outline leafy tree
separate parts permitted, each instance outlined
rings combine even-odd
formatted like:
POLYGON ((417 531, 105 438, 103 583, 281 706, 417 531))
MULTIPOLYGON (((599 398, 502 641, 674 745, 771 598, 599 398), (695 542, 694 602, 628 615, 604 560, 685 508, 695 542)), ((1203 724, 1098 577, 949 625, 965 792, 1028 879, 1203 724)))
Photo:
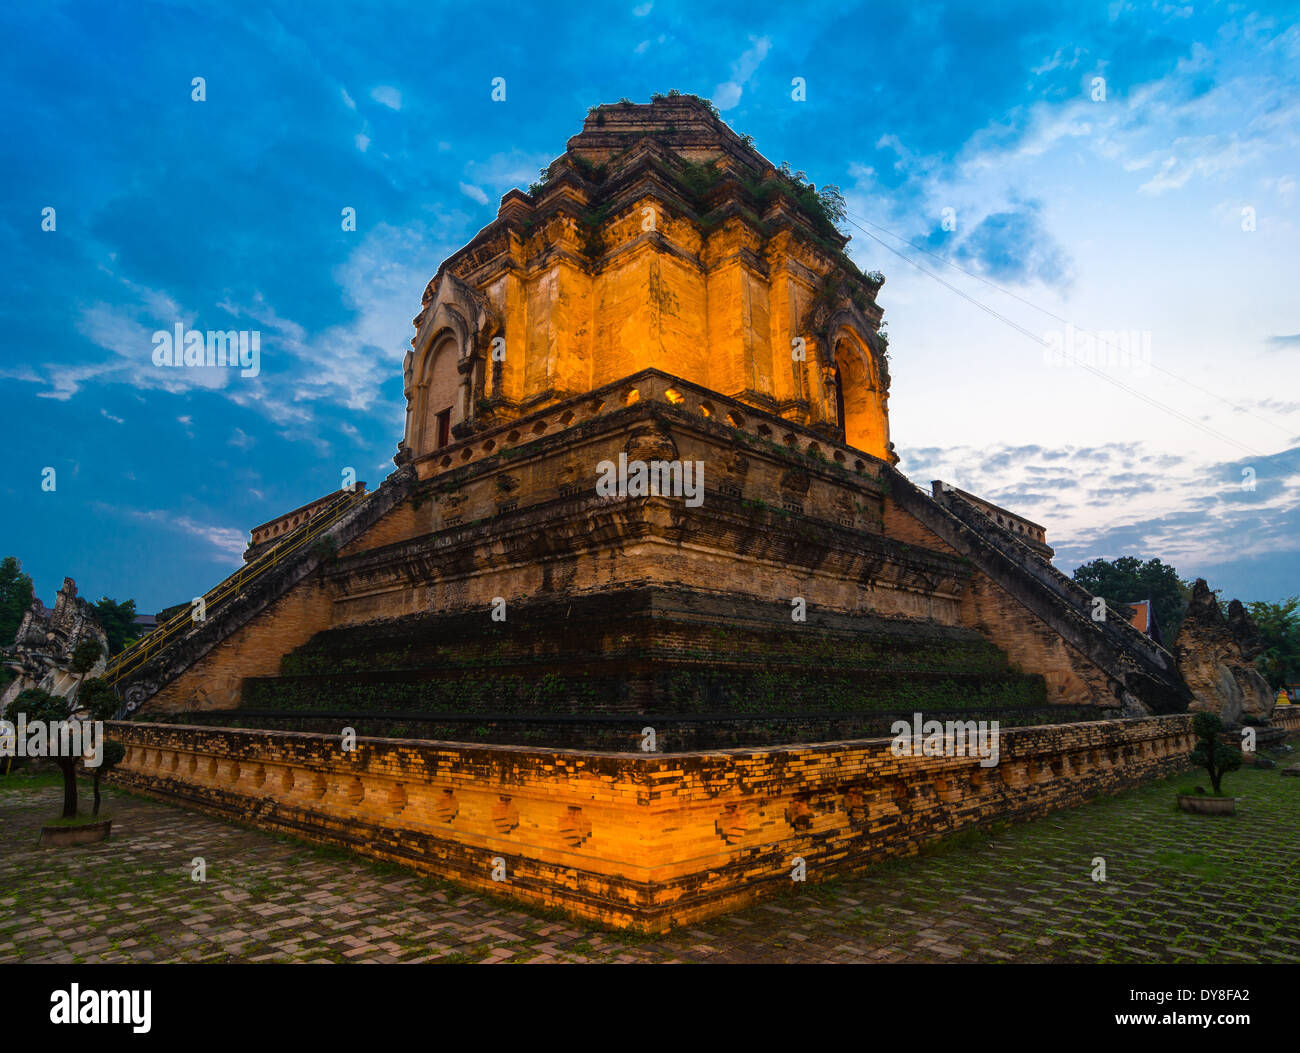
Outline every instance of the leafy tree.
POLYGON ((94 719, 111 719, 121 705, 116 693, 107 681, 101 678, 93 678, 83 682, 77 693, 76 706, 102 715, 94 719))
POLYGON ((823 215, 838 229, 847 217, 847 206, 843 195, 838 186, 829 184, 822 186, 817 194, 823 215))
POLYGON ((1193 730, 1198 740, 1191 757, 1193 763, 1206 769, 1210 777, 1215 796, 1221 795, 1220 782, 1225 774, 1239 768, 1242 762, 1241 752, 1223 743, 1220 736, 1223 726, 1221 719, 1212 713, 1197 713, 1193 720, 1193 730))
POLYGON ((828 229, 837 231, 848 215, 845 200, 838 186, 828 184, 819 189, 809 181, 804 171, 793 171, 788 162, 782 161, 778 172, 790 183, 800 204, 812 214, 821 219, 828 229))
POLYGON ((135 601, 131 599, 120 603, 104 596, 95 606, 97 616, 107 635, 110 656, 115 655, 121 651, 126 640, 139 635, 135 626, 136 608, 135 601))
POLYGON ((1250 615, 1256 626, 1265 649, 1257 659, 1257 665, 1274 690, 1289 682, 1300 681, 1300 597, 1292 597, 1280 603, 1254 602, 1247 605, 1250 615))
MULTIPOLYGON (((24 714, 28 725, 41 721, 49 726, 71 719, 74 712, 84 711, 89 720, 110 719, 116 710, 116 697, 110 693, 107 698, 101 693, 92 693, 88 699, 73 703, 67 698, 55 696, 43 690, 33 688, 20 692, 6 709, 5 718, 17 724, 19 716, 24 714)), ((79 756, 58 756, 52 757, 64 776, 64 799, 62 817, 68 819, 76 818, 77 812, 76 766, 82 760, 79 756)))
POLYGON ((190 611, 192 606, 191 602, 187 601, 166 608, 160 611, 155 615, 156 623, 160 626, 180 613, 184 611, 190 611))
POLYGON ((31 605, 34 595, 32 579, 22 571, 20 561, 15 556, 7 556, 0 563, 0 647, 12 645, 24 614, 31 605))
POLYGON ((69 662, 68 669, 79 677, 78 684, 78 694, 86 676, 100 659, 103 655, 103 647, 95 638, 85 637, 76 644, 69 662))
POLYGON ((1126 556, 1112 561, 1095 559, 1077 568, 1073 574, 1074 581, 1096 596, 1101 596, 1112 606, 1150 599, 1165 645, 1171 647, 1185 615, 1191 593, 1190 585, 1179 577, 1175 568, 1156 558, 1143 562, 1138 558, 1126 556))
MULTIPOLYGON (((69 710, 66 699, 54 696, 40 689, 28 689, 19 693, 6 709, 5 718, 16 724, 20 715, 24 715, 28 724, 39 722, 50 724, 67 719, 69 710)), ((77 813, 77 794, 75 778, 75 767, 78 757, 54 757, 64 776, 64 801, 62 814, 63 818, 74 818, 77 813)))
POLYGON ((93 805, 92 816, 98 817, 101 802, 100 783, 102 776, 113 768, 125 758, 126 750, 123 744, 115 740, 106 740, 102 745, 102 755, 100 765, 93 770, 92 782, 93 786, 93 805))

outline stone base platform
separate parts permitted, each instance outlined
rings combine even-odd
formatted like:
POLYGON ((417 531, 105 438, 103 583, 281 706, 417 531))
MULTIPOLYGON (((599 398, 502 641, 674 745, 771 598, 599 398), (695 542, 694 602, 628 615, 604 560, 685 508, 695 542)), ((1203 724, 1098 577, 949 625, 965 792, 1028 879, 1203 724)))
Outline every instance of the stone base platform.
POLYGON ((887 739, 674 754, 615 754, 414 740, 362 739, 347 753, 336 736, 116 722, 108 729, 129 751, 111 779, 130 789, 241 822, 353 850, 615 927, 657 932, 729 911, 774 893, 801 870, 812 883, 894 856, 915 853, 925 841, 994 819, 1028 818, 1186 768, 1192 743, 1191 717, 1176 716, 1013 729, 1001 733, 999 763, 983 768, 976 757, 898 757, 887 739))

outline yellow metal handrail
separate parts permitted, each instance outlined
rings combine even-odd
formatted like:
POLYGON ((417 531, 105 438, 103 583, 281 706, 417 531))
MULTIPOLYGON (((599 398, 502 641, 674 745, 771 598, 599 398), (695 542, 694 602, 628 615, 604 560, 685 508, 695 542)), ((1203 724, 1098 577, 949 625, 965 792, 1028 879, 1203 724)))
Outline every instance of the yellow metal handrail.
MULTIPOLYGON (((317 537, 369 494, 365 490, 344 495, 321 510, 304 524, 272 548, 225 579, 203 596, 205 612, 282 562, 286 557, 317 537)), ((116 684, 131 671, 162 649, 172 637, 194 624, 192 608, 189 612, 182 611, 169 619, 137 643, 119 653, 109 662, 101 676, 111 684, 116 684)))

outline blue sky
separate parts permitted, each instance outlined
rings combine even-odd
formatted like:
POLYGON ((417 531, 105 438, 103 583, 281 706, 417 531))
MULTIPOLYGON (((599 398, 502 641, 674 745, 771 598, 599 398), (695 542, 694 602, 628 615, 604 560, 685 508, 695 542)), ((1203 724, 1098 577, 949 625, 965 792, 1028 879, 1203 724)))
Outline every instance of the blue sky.
POLYGON ((1233 596, 1273 600, 1300 592, 1300 229, 1300 31, 1296 4, 1041 3, 724 5, 648 0, 626 5, 203 5, 7 5, 0 22, 8 47, 0 71, 4 116, 0 250, 6 472, 0 553, 18 555, 47 603, 66 574, 89 596, 135 597, 144 612, 190 599, 236 566, 251 526, 337 487, 346 466, 373 485, 387 475, 402 427, 401 363, 423 288, 442 259, 492 219, 501 193, 535 179, 595 104, 675 89, 707 96, 766 156, 841 187, 851 209, 854 259, 888 275, 881 297, 892 338, 892 435, 912 479, 944 478, 1044 523, 1065 571, 1094 556, 1158 556, 1233 596), (261 331, 261 373, 252 378, 155 367, 151 334, 175 326, 261 331), (1103 334, 1102 356, 1070 342, 1092 371, 1048 351, 1088 332, 1103 334), (492 78, 505 77, 506 101, 491 101, 492 78), (341 230, 341 209, 356 209, 356 231, 341 230), (192 100, 192 78, 204 77, 206 100, 192 100), (793 78, 806 81, 806 100, 792 99, 793 78), (55 230, 42 230, 43 209, 55 208, 55 230), (55 468, 56 489, 42 490, 44 468, 55 468))

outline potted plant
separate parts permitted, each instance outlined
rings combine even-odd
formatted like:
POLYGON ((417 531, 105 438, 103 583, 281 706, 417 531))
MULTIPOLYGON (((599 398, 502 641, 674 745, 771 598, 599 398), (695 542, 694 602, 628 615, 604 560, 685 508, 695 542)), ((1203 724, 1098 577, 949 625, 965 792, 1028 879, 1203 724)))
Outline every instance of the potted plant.
POLYGON ((99 818, 99 781, 105 769, 102 765, 111 758, 110 767, 125 755, 122 746, 92 737, 88 743, 83 736, 61 736, 57 729, 65 723, 96 723, 114 716, 118 701, 112 689, 102 681, 84 681, 84 674, 95 663, 88 660, 88 651, 77 664, 86 668, 72 670, 83 674, 74 696, 59 697, 40 689, 29 689, 22 692, 9 704, 4 715, 16 733, 20 721, 32 741, 42 742, 42 752, 53 760, 62 773, 64 790, 62 811, 58 818, 41 828, 41 843, 48 845, 83 844, 103 840, 111 831, 111 819, 99 818), (95 808, 89 817, 78 813, 77 770, 82 761, 94 774, 95 808), (86 756, 97 740, 96 757, 86 756))
POLYGON ((1221 738, 1223 725, 1219 717, 1211 713, 1198 713, 1193 719, 1193 730, 1198 741, 1190 757, 1194 764, 1205 769, 1209 775, 1213 790, 1209 795, 1199 786, 1194 794, 1180 794, 1178 798, 1179 807, 1185 812, 1201 814, 1235 814, 1235 798, 1222 794, 1221 781, 1224 775, 1239 768, 1242 762, 1241 752, 1225 744, 1221 738))
MULTIPOLYGON (((105 740, 102 744, 101 763, 92 769, 93 804, 91 817, 98 819, 101 802, 100 785, 102 777, 124 759, 126 751, 122 743, 115 740, 105 740)), ((105 821, 111 825, 111 819, 105 821)))

